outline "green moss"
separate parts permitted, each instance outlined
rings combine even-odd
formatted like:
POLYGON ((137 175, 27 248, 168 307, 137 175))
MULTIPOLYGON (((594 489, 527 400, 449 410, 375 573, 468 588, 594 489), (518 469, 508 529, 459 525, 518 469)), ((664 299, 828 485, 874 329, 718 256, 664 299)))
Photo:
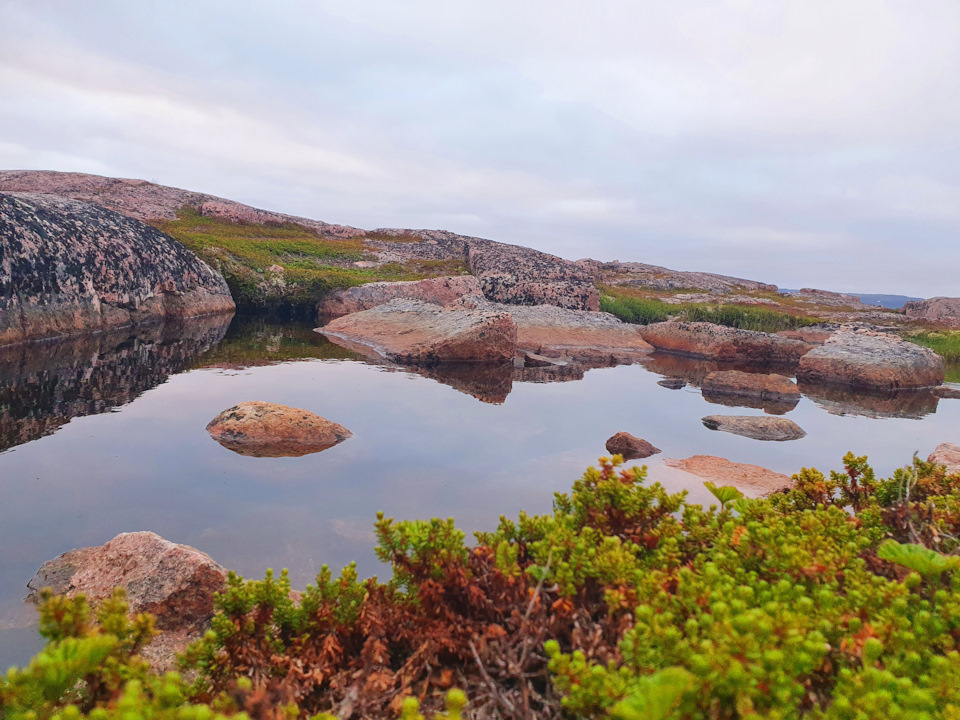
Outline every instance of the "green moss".
MULTIPOLYGON (((340 239, 322 238, 308 228, 294 224, 262 224, 233 222, 200 215, 194 208, 184 207, 176 220, 156 221, 156 227, 179 241, 224 275, 235 301, 240 308, 287 307, 312 309, 323 296, 332 291, 376 281, 416 280, 439 275, 465 273, 466 269, 460 261, 412 261, 365 268, 352 266, 356 262, 373 258, 363 237, 340 239), (271 266, 281 266, 282 272, 271 272, 271 266)), ((412 242, 416 238, 404 236, 380 236, 396 242, 412 242)))

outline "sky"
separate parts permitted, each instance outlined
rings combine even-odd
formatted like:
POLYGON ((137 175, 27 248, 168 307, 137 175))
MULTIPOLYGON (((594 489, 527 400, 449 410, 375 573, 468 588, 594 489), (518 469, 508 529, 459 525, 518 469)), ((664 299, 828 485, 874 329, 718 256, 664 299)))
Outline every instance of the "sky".
POLYGON ((262 208, 361 227, 439 228, 539 248, 571 259, 634 260, 675 268, 732 274, 792 288, 960 296, 960 4, 956 0, 608 1, 312 0, 138 0, 0 0, 0 169, 46 169, 140 178, 238 200, 262 208))

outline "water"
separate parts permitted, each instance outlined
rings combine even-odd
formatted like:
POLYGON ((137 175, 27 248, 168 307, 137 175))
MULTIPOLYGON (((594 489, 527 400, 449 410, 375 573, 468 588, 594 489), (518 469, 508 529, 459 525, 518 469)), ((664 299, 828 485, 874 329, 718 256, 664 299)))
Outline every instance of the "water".
POLYGON ((533 370, 520 377, 507 368, 475 373, 464 367, 424 375, 366 362, 328 342, 305 325, 236 318, 228 329, 224 321, 204 320, 186 326, 9 349, 0 355, 0 667, 25 662, 39 646, 31 610, 22 604, 25 584, 43 562, 71 548, 102 544, 121 531, 151 530, 173 541, 193 545, 247 577, 261 577, 266 568, 289 568, 295 588, 310 582, 324 562, 337 569, 355 559, 364 576, 384 572, 374 555, 373 520, 378 509, 396 518, 454 517, 465 532, 494 527, 500 514, 549 511, 554 491, 563 491, 602 453, 606 439, 622 429, 649 440, 664 452, 647 460, 651 476, 673 489, 689 488, 695 501, 710 500, 699 480, 662 465, 662 459, 709 453, 791 474, 806 465, 833 470, 848 449, 868 456, 883 475, 908 462, 915 450, 924 457, 941 441, 960 441, 960 401, 914 395, 901 398, 804 397, 788 415, 808 432, 808 437, 788 443, 766 443, 704 429, 699 418, 709 414, 763 414, 761 409, 726 408, 706 402, 695 386, 673 391, 656 384, 667 375, 697 382, 713 365, 667 357, 653 358, 649 365, 595 369, 565 382, 540 382, 549 371, 533 370), (210 439, 203 428, 219 411, 245 400, 264 400, 308 409, 352 429, 355 437, 322 453, 295 458, 254 458, 235 454, 210 439))

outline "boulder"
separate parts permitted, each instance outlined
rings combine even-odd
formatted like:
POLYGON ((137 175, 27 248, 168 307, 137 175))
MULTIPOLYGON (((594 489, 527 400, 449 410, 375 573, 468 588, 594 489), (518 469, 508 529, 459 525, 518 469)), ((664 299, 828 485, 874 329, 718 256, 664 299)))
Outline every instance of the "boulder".
POLYGON ((449 305, 465 295, 480 295, 482 291, 477 278, 468 275, 463 276, 439 277, 416 281, 398 282, 375 282, 334 292, 323 299, 318 306, 318 313, 321 318, 333 318, 370 309, 387 303, 396 298, 413 299, 439 305, 449 305))
POLYGON ((895 335, 863 329, 859 330, 840 330, 821 345, 800 358, 797 377, 801 384, 841 385, 856 388, 885 390, 889 391, 932 387, 940 385, 944 378, 944 360, 931 350, 906 341, 895 335))
POLYGON ((703 424, 709 429, 732 433, 757 440, 772 441, 785 441, 799 439, 806 436, 806 432, 790 419, 776 417, 742 416, 727 416, 713 415, 702 418, 703 424))
POLYGON ((909 301, 903 305, 903 312, 908 318, 930 322, 948 326, 960 326, 960 298, 939 297, 916 301, 909 301))
POLYGON ((660 450, 644 439, 638 438, 626 432, 619 432, 607 440, 605 445, 607 452, 615 455, 619 454, 626 460, 646 458, 652 455, 660 452, 660 450))
POLYGON ((960 388, 943 385, 935 388, 930 392, 937 397, 944 399, 960 399, 960 388))
POLYGON ((799 359, 811 350, 814 346, 803 341, 765 333, 744 330, 702 322, 669 321, 641 326, 641 336, 658 351, 681 354, 690 357, 749 364, 795 366, 799 359))
POLYGON ((762 408, 773 414, 781 414, 793 409, 799 402, 801 395, 795 383, 783 375, 752 373, 732 370, 712 372, 702 381, 702 396, 709 401, 720 404, 762 408))
POLYGON ((131 532, 118 535, 102 546, 71 550, 44 564, 27 584, 29 591, 28 600, 38 602, 41 589, 49 588, 55 593, 73 597, 81 592, 95 605, 110 597, 116 586, 125 589, 131 613, 148 612, 156 617, 156 626, 161 632, 144 654, 162 669, 169 667, 175 653, 183 650, 189 642, 201 637, 214 613, 214 596, 225 584, 227 571, 207 555, 192 547, 173 543, 151 532, 131 532))
POLYGON ((509 312, 481 309, 447 308, 414 300, 396 299, 384 305, 335 319, 317 330, 334 342, 367 355, 404 364, 429 365, 446 362, 512 362, 517 350, 517 327, 509 312))
POLYGON ((679 469, 715 483, 720 486, 729 485, 738 489, 746 495, 753 497, 768 495, 792 487, 793 483, 792 479, 786 475, 755 465, 734 462, 720 457, 704 455, 697 455, 684 459, 666 459, 663 464, 679 469))
POLYGON ((252 401, 239 404, 223 411, 206 426, 207 433, 224 447, 242 455, 257 457, 296 457, 325 450, 351 437, 352 433, 342 426, 306 410, 259 401, 252 401))
POLYGON ((926 461, 946 466, 947 472, 950 474, 960 473, 960 445, 949 443, 940 443, 926 461))
POLYGON ((231 312, 235 306, 224 278, 177 241, 145 223, 96 206, 53 196, 0 192, 0 345, 90 331, 102 331, 137 323, 231 312))

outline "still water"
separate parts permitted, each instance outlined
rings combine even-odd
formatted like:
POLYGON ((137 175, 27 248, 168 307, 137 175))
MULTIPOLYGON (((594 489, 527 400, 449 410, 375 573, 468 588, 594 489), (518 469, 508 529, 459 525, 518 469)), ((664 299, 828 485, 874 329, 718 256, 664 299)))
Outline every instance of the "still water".
POLYGON ((374 554, 373 520, 378 509, 396 518, 454 517, 465 532, 494 527, 500 514, 549 511, 554 491, 565 491, 584 468, 603 454, 606 439, 621 429, 647 439, 664 452, 646 461, 651 476, 673 489, 688 488, 694 501, 710 500, 699 480, 662 465, 662 459, 709 453, 791 474, 805 465, 834 470, 847 450, 868 455, 879 473, 888 474, 918 451, 924 458, 940 441, 960 442, 960 401, 915 395, 900 398, 806 397, 787 415, 807 431, 807 437, 790 443, 762 442, 706 429, 699 419, 708 414, 764 414, 762 409, 726 408, 706 402, 696 384, 712 366, 663 356, 646 364, 589 370, 584 374, 548 378, 543 372, 502 369, 480 373, 455 368, 426 375, 367 362, 328 342, 306 325, 237 317, 231 321, 206 319, 185 326, 11 348, 0 353, 0 667, 25 662, 39 646, 31 610, 22 604, 25 584, 43 562, 71 548, 102 544, 122 531, 151 530, 170 540, 195 546, 246 577, 261 576, 266 568, 289 568, 295 588, 309 583, 324 563, 336 569, 355 559, 363 576, 384 572, 374 554), (324 452, 295 458, 257 458, 238 455, 212 441, 203 428, 220 411, 246 400, 263 400, 307 409, 350 428, 354 437, 324 452), (695 383, 674 391, 656 384, 666 376, 695 383))

